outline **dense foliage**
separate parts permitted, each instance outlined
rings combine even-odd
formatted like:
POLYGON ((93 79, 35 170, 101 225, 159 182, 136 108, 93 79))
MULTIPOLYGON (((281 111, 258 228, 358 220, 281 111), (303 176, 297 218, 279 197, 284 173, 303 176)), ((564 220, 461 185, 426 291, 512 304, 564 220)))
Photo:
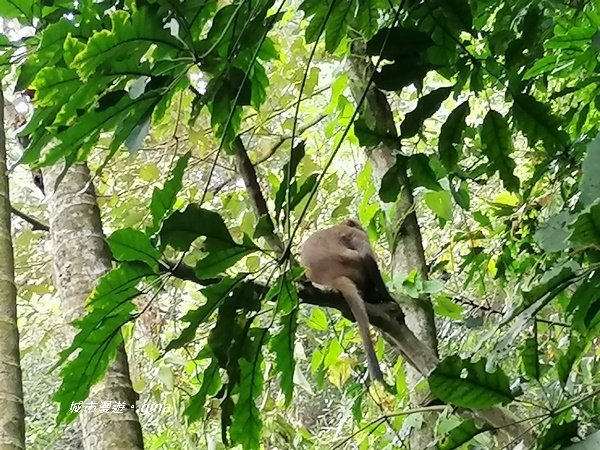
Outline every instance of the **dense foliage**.
MULTIPOLYGON (((89 314, 77 323, 78 336, 61 355, 63 381, 54 398, 60 405, 59 420, 72 419, 70 403, 86 399, 91 385, 101 378, 122 336, 118 330, 145 315, 138 299, 174 289, 198 290, 178 332, 160 351, 181 355, 194 364, 182 383, 193 387, 183 413, 189 422, 214 421, 216 404, 223 441, 258 449, 269 427, 271 441, 318 447, 308 431, 295 432, 292 423, 264 421, 270 410, 293 405, 296 385, 333 394, 329 382, 353 399, 352 413, 365 448, 398 441, 397 427, 412 427, 403 414, 370 422, 379 412, 362 405, 371 400, 350 370, 363 367, 353 359, 339 357, 358 338, 344 322, 321 349, 312 341, 312 388, 297 368, 298 341, 306 341, 306 325, 322 333, 330 328, 322 310, 300 307, 297 281, 303 275, 290 256, 308 223, 334 221, 356 209, 372 238, 384 240, 385 203, 395 203, 403 187, 398 174, 407 170, 426 242, 431 280, 414 271, 392 288, 414 298, 426 296, 434 301, 442 361, 426 381, 435 397, 445 404, 472 410, 506 404, 532 424, 539 449, 561 448, 592 433, 600 424, 598 333, 600 329, 600 171, 599 98, 600 3, 596 1, 342 0, 306 0, 302 2, 185 0, 67 1, 0 0, 0 15, 32 29, 28 36, 16 41, 0 35, 2 75, 16 75, 15 90, 33 97, 34 113, 20 134, 30 140, 20 162, 36 167, 90 161, 99 177, 119 177, 120 148, 148 162, 146 178, 158 181, 141 216, 127 224, 116 221, 108 241, 117 266, 100 280, 88 302, 89 314), (236 188, 222 190, 231 180, 221 166, 247 150, 268 167, 258 172, 272 215, 253 212, 251 198, 236 188), (368 88, 352 99, 352 73, 338 66, 355 57, 372 64, 367 83, 387 93, 399 130, 390 130, 363 108, 368 88), (394 149, 396 160, 377 187, 370 179, 371 164, 355 169, 351 148, 357 144, 369 150, 382 144, 394 149), (284 118, 285 138, 270 144, 268 153, 254 143, 262 133, 278 131, 277 110, 284 118), (321 127, 317 138, 298 144, 310 120, 321 127), (319 81, 327 86, 331 101, 315 98, 319 81), (173 145, 159 153, 145 152, 168 138, 173 145), (343 173, 357 180, 360 199, 355 201, 356 189, 343 173), (284 237, 279 249, 269 238, 275 234, 284 237)), ((472 439, 490 448, 494 438, 486 425, 460 419, 449 410, 438 426, 437 448, 456 449, 472 439)), ((386 377, 394 382, 383 402, 390 411, 407 408, 403 365, 391 363, 386 377)), ((599 437, 593 435, 577 448, 597 448, 599 437)))

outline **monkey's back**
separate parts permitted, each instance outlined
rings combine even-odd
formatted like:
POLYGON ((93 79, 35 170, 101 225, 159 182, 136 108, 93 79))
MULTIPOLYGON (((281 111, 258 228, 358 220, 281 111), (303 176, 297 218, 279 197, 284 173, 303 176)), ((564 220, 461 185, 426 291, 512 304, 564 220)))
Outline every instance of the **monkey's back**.
POLYGON ((357 234, 363 232, 347 225, 338 225, 333 227, 318 231, 311 235, 303 244, 300 254, 301 263, 305 267, 308 278, 314 283, 331 287, 331 281, 341 277, 348 277, 359 285, 364 276, 364 270, 359 253, 353 247, 353 241, 362 238, 357 234))

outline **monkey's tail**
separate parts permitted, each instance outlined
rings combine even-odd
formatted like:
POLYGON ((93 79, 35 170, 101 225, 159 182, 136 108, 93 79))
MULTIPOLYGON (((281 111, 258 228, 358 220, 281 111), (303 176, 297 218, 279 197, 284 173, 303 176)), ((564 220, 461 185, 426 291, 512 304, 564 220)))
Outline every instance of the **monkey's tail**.
POLYGON ((371 380, 383 381, 383 376, 377 359, 372 341, 369 332, 369 321, 364 302, 355 284, 348 277, 339 277, 332 283, 331 287, 337 290, 343 295, 349 306, 356 321, 366 353, 369 372, 371 380))

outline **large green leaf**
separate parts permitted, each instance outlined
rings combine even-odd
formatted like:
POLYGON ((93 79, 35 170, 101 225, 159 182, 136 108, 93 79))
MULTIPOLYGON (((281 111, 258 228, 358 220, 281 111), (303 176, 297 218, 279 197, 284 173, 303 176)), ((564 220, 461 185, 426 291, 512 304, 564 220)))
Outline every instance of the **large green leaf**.
POLYGON ((442 87, 434 90, 419 99, 416 108, 407 114, 402 122, 400 127, 402 139, 409 138, 417 134, 422 127, 425 120, 433 115, 440 107, 444 100, 446 100, 452 91, 452 87, 442 87))
POLYGON ((80 349, 75 358, 68 361, 61 370, 62 382, 54 398, 59 404, 58 423, 65 419, 69 421, 74 418, 74 414, 70 409, 71 403, 85 400, 92 385, 99 381, 104 375, 109 363, 114 357, 117 347, 122 343, 121 327, 132 319, 135 306, 132 301, 139 293, 136 287, 141 281, 154 275, 148 264, 132 263, 122 263, 102 277, 87 301, 89 313, 72 323, 79 330, 72 343, 68 348, 60 353, 59 365, 63 363, 74 353, 80 349))
POLYGON ((549 429, 545 431, 545 433, 538 438, 538 449, 543 450, 556 450, 565 448, 565 446, 571 443, 571 439, 577 436, 578 428, 578 424, 577 420, 561 423, 556 422, 551 425, 549 429))
POLYGON ((240 375, 240 379, 243 380, 238 387, 238 398, 232 418, 230 430, 230 435, 233 442, 237 444, 241 444, 243 448, 251 450, 260 448, 260 433, 262 429, 262 425, 261 413, 256 404, 258 398, 262 393, 264 384, 264 380, 262 370, 263 355, 261 349, 262 344, 268 339, 268 329, 256 329, 250 330, 254 336, 251 340, 253 348, 252 351, 252 356, 249 360, 245 358, 239 359, 240 375))
POLYGON ((297 318, 298 311, 296 308, 288 314, 280 318, 281 330, 275 335, 271 341, 271 349, 275 354, 275 371, 281 375, 280 386, 285 396, 285 401, 286 407, 291 402, 293 393, 293 378, 296 365, 294 355, 295 342, 296 338, 297 318))
POLYGON ((565 131, 561 129, 560 122, 558 118, 552 115, 548 106, 539 102, 533 96, 526 94, 519 94, 514 96, 514 102, 512 110, 513 116, 519 129, 526 135, 530 146, 534 146, 538 141, 542 141, 547 152, 553 154, 557 151, 565 147, 568 143, 568 136, 565 131))
POLYGON ((205 304, 196 309, 189 311, 181 320, 188 323, 188 324, 177 338, 172 340, 166 347, 166 351, 174 349, 180 348, 190 342, 195 337, 198 327, 203 323, 207 322, 220 306, 235 289, 239 287, 247 274, 239 274, 234 278, 224 277, 219 283, 205 287, 201 292, 207 299, 205 304))
POLYGON ((130 228, 115 231, 107 240, 113 256, 116 261, 137 261, 146 263, 156 272, 158 271, 161 254, 152 244, 148 236, 141 231, 130 228))
POLYGON ((147 230, 149 235, 157 231, 165 218, 171 213, 179 192, 182 187, 182 183, 183 175, 192 152, 188 152, 180 157, 175 167, 172 172, 172 176, 164 184, 163 188, 156 188, 153 192, 150 206, 150 210, 152 214, 153 222, 152 226, 147 230))
POLYGON ((418 153, 410 156, 408 159, 407 165, 410 170, 410 175, 411 187, 414 188, 422 186, 434 191, 441 191, 442 187, 437 180, 437 176, 430 165, 430 158, 426 155, 422 153, 418 153))
POLYGON ((537 337, 535 336, 525 340, 524 348, 521 353, 521 360, 523 367, 524 372, 526 376, 530 379, 534 379, 539 380, 540 376, 540 367, 538 349, 538 344, 537 337))
POLYGON ((572 335, 569 342, 569 346, 566 352, 562 353, 559 357, 556 363, 559 379, 564 387, 575 363, 581 355, 584 350, 585 350, 587 342, 585 340, 572 335))
POLYGON ((542 249, 548 252, 559 252, 565 250, 569 245, 568 239, 571 231, 568 228, 568 224, 573 220, 573 216, 568 211, 564 211, 552 216, 540 225, 534 236, 535 240, 542 249))
POLYGON ((441 439, 436 446, 437 450, 453 450, 459 448, 464 444, 468 442, 476 436, 488 430, 488 427, 479 428, 472 419, 471 419, 462 422, 458 426, 454 428, 441 439))
POLYGON ((184 413, 190 423, 204 418, 205 408, 205 404, 207 396, 215 394, 221 385, 221 379, 219 375, 219 368, 218 361, 212 357, 210 365, 202 372, 202 383, 197 393, 190 397, 184 413))
POLYGON ((384 59, 391 60, 400 59, 407 56, 411 57, 415 55, 422 54, 428 49, 434 45, 434 43, 429 34, 418 30, 400 27, 382 28, 367 44, 366 53, 370 56, 377 56, 381 55, 384 59))
POLYGON ((456 406, 473 409, 488 408, 495 405, 508 403, 514 399, 510 389, 509 379, 500 368, 491 374, 485 370, 485 360, 480 360, 474 363, 461 359, 457 356, 451 356, 441 361, 428 378, 429 385, 433 394, 442 401, 456 406))
POLYGON ((582 335, 586 335, 590 331, 594 331, 595 324, 597 325, 600 312, 600 275, 597 273, 591 277, 584 280, 573 294, 570 301, 566 307, 565 311, 568 317, 572 318, 572 325, 573 329, 582 335))
POLYGON ((462 103, 452 111, 443 125, 440 132, 438 147, 441 161, 448 171, 456 170, 459 156, 457 146, 462 143, 462 135, 466 125, 465 119, 469 113, 469 105, 468 100, 462 103))
POLYGON ((481 132, 481 139, 483 146, 483 150, 489 161, 490 167, 499 172, 500 177, 506 189, 512 192, 518 191, 519 187, 519 179, 514 175, 515 163, 510 156, 513 151, 512 137, 507 123, 504 117, 499 113, 491 109, 485 117, 481 132))
MULTIPOLYGON (((139 62, 144 55, 152 45, 171 51, 173 57, 183 56, 185 50, 180 41, 173 37, 161 24, 157 15, 152 13, 148 7, 135 10, 131 15, 125 11, 119 10, 110 15, 111 25, 111 30, 103 30, 94 34, 87 43, 85 50, 78 54, 72 65, 83 79, 87 79, 99 71, 105 70, 105 66, 110 66, 120 61, 139 62)), ((193 58, 189 54, 190 62, 193 58)))
POLYGON ((597 202, 578 215, 574 222, 570 224, 572 231, 569 239, 575 249, 581 249, 600 245, 600 199, 597 202))

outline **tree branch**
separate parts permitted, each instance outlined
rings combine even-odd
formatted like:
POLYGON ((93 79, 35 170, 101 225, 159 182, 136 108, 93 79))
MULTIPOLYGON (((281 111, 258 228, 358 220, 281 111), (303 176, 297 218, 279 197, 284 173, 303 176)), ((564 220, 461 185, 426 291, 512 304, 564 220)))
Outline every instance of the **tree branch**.
POLYGON ((277 252, 280 257, 284 254, 285 247, 281 239, 275 232, 275 227, 269 212, 266 200, 261 190, 255 169, 249 157, 245 147, 239 136, 234 140, 235 158, 237 168, 243 180, 254 211, 258 218, 262 218, 265 221, 268 228, 268 232, 265 238, 270 247, 277 252))
POLYGON ((44 231, 49 232, 49 227, 47 224, 43 223, 32 217, 22 212, 11 206, 11 212, 16 216, 27 222, 32 225, 32 229, 36 231, 44 231))

